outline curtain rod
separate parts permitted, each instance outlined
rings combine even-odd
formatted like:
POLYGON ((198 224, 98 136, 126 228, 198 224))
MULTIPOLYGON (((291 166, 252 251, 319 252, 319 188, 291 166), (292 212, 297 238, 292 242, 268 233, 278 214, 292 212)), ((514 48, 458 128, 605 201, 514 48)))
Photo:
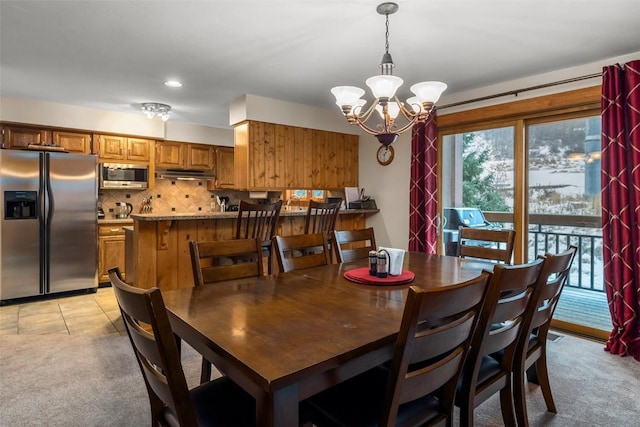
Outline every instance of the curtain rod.
POLYGON ((539 89, 575 82, 594 78, 603 76, 601 72, 567 79, 555 82, 538 85, 524 88, 481 97, 459 102, 449 104, 437 107, 438 110, 472 103, 512 95, 517 96, 519 93, 539 89))

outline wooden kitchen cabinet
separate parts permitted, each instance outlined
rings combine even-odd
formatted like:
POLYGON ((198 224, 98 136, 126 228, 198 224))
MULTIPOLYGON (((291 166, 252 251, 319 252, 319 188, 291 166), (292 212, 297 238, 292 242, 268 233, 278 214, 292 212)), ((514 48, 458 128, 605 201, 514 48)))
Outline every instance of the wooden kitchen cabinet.
POLYGON ((197 170, 211 171, 215 170, 215 147, 211 145, 190 143, 174 141, 156 141, 156 149, 155 164, 156 168, 176 169, 197 170))
POLYGON ((307 188, 330 189, 343 189, 347 187, 358 186, 358 136, 326 131, 253 121, 246 121, 234 127, 235 152, 234 169, 235 187, 239 189, 258 190, 307 188))
POLYGON ((136 162, 149 163, 150 159, 150 153, 152 144, 152 140, 131 137, 112 135, 97 135, 96 138, 98 142, 98 153, 100 161, 115 161, 113 160, 136 162))
POLYGON ((215 147, 211 145, 199 144, 194 144, 188 143, 186 147, 185 169, 200 170, 212 171, 215 170, 215 147))
POLYGON ((87 133, 83 133, 60 131, 52 131, 53 143, 61 146, 70 153, 83 154, 91 154, 91 134, 87 133))
POLYGON ((9 149, 21 149, 28 148, 29 145, 48 145, 52 144, 60 146, 66 151, 70 153, 83 154, 90 154, 92 137, 90 133, 40 128, 36 127, 7 125, 3 125, 2 130, 3 138, 2 147, 9 149))
POLYGON ((121 273, 125 274, 125 232, 121 225, 115 224, 109 225, 98 225, 98 282, 109 282, 108 270, 116 266, 120 268, 121 273))
POLYGON ((34 144, 39 145, 52 143, 51 135, 51 131, 35 127, 29 127, 9 125, 2 125, 2 132, 3 137, 2 142, 2 148, 9 149, 18 149, 27 148, 29 145, 34 144))
POLYGON ((220 188, 233 189, 235 180, 234 171, 234 147, 228 147, 218 146, 216 149, 216 188, 220 188))
POLYGON ((186 148, 184 143, 171 141, 156 141, 156 149, 155 164, 156 168, 179 169, 184 167, 185 150, 186 148))

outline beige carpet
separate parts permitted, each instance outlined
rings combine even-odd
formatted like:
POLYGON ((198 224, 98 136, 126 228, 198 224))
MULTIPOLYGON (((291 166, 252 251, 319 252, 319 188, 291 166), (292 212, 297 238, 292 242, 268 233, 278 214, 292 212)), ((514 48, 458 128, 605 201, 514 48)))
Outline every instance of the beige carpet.
MULTIPOLYGON (((145 387, 127 337, 119 336, 92 337, 74 336, 0 336, 0 427, 36 426, 150 426, 149 410, 145 387)), ((614 427, 640 426, 640 364, 631 358, 623 358, 604 352, 602 344, 567 336, 556 342, 549 342, 549 355, 554 395, 559 411, 557 415, 547 413, 539 389, 531 388, 528 398, 530 420, 533 426, 601 426, 614 427)), ((495 396, 476 409, 476 426, 502 426, 498 400, 495 396)), ((190 385, 197 384, 201 358, 187 345, 183 355, 184 368, 190 385)))

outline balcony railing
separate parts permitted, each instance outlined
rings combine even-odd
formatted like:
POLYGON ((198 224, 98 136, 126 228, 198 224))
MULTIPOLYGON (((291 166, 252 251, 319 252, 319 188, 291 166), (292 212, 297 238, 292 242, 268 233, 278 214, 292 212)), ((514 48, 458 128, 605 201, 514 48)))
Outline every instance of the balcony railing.
MULTIPOLYGON (((537 255, 546 252, 560 252, 565 250, 572 244, 578 246, 578 252, 574 261, 572 271, 565 286, 598 292, 604 292, 603 275, 601 220, 599 216, 531 214, 529 218, 528 255, 529 260, 533 260, 537 255)), ((501 223, 508 227, 512 227, 514 214, 502 212, 484 212, 486 219, 495 223, 501 223)))

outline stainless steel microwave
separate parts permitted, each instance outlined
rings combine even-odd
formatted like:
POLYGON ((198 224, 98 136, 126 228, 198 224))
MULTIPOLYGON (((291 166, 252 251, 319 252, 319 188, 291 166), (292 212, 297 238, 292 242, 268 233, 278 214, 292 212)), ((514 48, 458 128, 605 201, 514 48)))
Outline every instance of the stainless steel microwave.
POLYGON ((100 189, 147 189, 149 176, 148 171, 148 166, 144 165, 115 163, 100 163, 99 185, 100 189))

